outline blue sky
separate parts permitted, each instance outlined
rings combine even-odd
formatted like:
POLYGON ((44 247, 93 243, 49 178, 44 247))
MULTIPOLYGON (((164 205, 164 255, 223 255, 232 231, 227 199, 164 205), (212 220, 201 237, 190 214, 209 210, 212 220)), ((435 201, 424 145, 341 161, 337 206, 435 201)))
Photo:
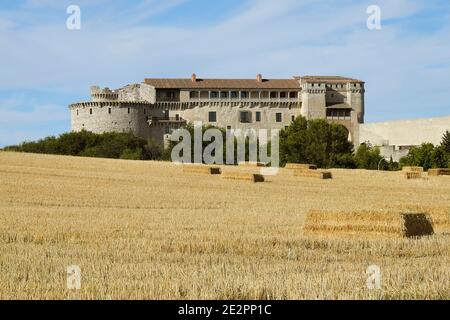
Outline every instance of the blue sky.
POLYGON ((252 78, 259 72, 267 78, 283 78, 298 75, 340 75, 354 77, 366 81, 366 122, 450 115, 450 4, 448 0, 241 0, 134 0, 21 0, 23 1, 0 1, 0 147, 71 130, 67 104, 89 99, 89 87, 94 84, 114 88, 141 81, 146 77, 188 77, 194 72, 201 77, 227 77, 252 78), (67 6, 73 4, 80 6, 82 25, 80 31, 70 31, 66 29, 67 6), (372 4, 380 5, 382 18, 382 30, 370 30, 366 28, 367 7, 372 4))

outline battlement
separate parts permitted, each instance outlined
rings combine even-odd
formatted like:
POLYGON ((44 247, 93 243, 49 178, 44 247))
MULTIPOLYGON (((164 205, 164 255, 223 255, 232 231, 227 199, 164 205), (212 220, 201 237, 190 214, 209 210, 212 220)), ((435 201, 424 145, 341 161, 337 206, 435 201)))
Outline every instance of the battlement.
POLYGON ((119 94, 115 91, 108 88, 101 89, 99 86, 92 86, 91 89, 91 97, 92 101, 96 102, 105 101, 114 101, 118 100, 119 96, 119 94))

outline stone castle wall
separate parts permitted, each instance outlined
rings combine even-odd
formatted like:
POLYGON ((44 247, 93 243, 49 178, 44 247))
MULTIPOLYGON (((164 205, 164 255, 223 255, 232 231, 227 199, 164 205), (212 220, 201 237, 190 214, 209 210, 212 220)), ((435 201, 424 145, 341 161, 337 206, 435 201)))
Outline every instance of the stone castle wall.
POLYGON ((146 139, 153 138, 161 144, 172 131, 182 125, 184 120, 190 123, 198 121, 223 128, 242 129, 282 129, 290 125, 294 118, 302 115, 309 119, 327 119, 326 106, 341 103, 346 104, 346 108, 351 108, 351 119, 341 120, 328 120, 343 124, 348 130, 351 138, 357 137, 358 124, 363 121, 364 113, 364 87, 350 88, 350 83, 331 91, 325 83, 306 83, 299 83, 299 89, 301 93, 297 99, 275 99, 268 101, 267 91, 260 101, 252 94, 249 100, 233 101, 229 100, 219 101, 209 101, 202 91, 201 101, 190 100, 189 90, 171 90, 176 92, 175 101, 162 100, 165 92, 170 90, 157 90, 153 87, 144 83, 128 85, 117 90, 103 89, 97 86, 91 87, 91 102, 77 103, 70 106, 72 131, 88 130, 96 133, 111 132, 132 132, 136 135, 146 139), (241 122, 241 115, 244 111, 249 117, 249 122, 241 122), (216 121, 210 121, 210 112, 215 112, 216 121))

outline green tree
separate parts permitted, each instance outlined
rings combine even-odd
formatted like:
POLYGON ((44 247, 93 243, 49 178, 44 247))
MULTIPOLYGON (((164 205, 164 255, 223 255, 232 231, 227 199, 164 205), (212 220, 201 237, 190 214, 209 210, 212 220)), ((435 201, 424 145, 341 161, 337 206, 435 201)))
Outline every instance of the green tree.
POLYGON ((378 168, 385 170, 388 168, 388 164, 380 154, 379 148, 373 146, 369 143, 362 143, 359 147, 354 157, 357 168, 360 169, 378 170, 378 168))
POLYGON ((446 153, 445 148, 446 147, 442 145, 434 148, 431 154, 431 164, 432 168, 447 168, 449 165, 450 154, 446 153))
POLYGON ((297 117, 288 128, 280 132, 280 161, 282 165, 289 163, 309 163, 316 164, 320 167, 352 167, 354 164, 352 158, 352 145, 348 140, 348 132, 342 125, 334 124, 329 124, 326 120, 318 119, 308 121, 303 117, 297 117))
POLYGON ((162 146, 156 146, 153 142, 145 140, 135 136, 131 132, 125 133, 109 133, 97 134, 85 131, 73 132, 61 134, 59 137, 49 137, 33 142, 25 142, 17 146, 13 146, 6 148, 7 150, 23 152, 53 154, 79 156, 111 158, 119 158, 141 160, 161 159, 162 153, 162 146))
POLYGON ((433 167, 433 163, 434 161, 433 157, 434 149, 434 145, 430 143, 425 143, 420 146, 412 147, 409 153, 406 157, 403 157, 400 161, 401 166, 420 166, 427 170, 433 167))
POLYGON ((446 153, 449 154, 450 154, 450 132, 448 131, 446 131, 443 136, 441 145, 446 153))

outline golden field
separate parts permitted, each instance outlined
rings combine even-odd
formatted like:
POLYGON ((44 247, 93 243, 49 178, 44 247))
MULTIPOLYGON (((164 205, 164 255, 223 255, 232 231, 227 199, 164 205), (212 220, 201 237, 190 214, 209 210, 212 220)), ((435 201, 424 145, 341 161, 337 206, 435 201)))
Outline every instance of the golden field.
MULTIPOLYGON (((0 299, 450 299, 450 293, 450 189, 450 176, 430 177, 407 181, 402 173, 341 170, 331 170, 334 179, 325 180, 295 176, 284 171, 262 183, 222 179, 218 176, 190 173, 184 173, 181 167, 170 163, 80 158, 0 152, 0 299), (338 235, 319 236, 303 234, 303 225, 308 210, 334 211, 359 211, 396 210, 404 208, 427 211, 441 221, 435 235, 418 239, 392 239, 380 237, 346 237, 338 235), (366 269, 372 264, 379 265, 382 273, 381 290, 369 290, 366 285, 366 269), (68 291, 66 268, 70 265, 79 265, 82 273, 81 291, 68 291)), ((249 168, 232 168, 244 171, 249 168)))

